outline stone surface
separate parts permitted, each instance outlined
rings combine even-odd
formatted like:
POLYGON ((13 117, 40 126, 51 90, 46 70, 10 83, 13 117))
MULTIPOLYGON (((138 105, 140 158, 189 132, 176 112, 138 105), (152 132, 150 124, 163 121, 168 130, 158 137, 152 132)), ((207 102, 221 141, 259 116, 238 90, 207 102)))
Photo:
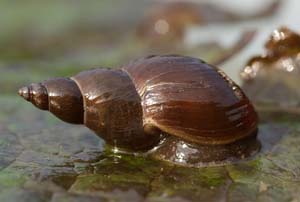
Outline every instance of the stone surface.
POLYGON ((175 166, 143 156, 137 156, 126 154, 117 154, 104 149, 104 142, 90 131, 83 127, 63 123, 48 113, 37 110, 29 104, 14 96, 0 97, 0 104, 7 107, 0 109, 1 127, 0 134, 0 201, 120 201, 248 201, 296 201, 300 199, 300 147, 300 124, 293 122, 264 123, 260 125, 259 138, 263 146, 261 152, 252 159, 232 165, 204 168, 187 168, 175 166))

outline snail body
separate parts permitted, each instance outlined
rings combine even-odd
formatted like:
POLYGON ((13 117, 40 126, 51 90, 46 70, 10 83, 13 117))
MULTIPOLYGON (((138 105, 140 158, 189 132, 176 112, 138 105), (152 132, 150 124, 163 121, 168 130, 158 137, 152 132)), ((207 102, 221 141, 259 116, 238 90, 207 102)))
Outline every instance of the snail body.
MULTIPOLYGON (((196 148, 203 153, 214 148, 221 148, 222 152, 218 154, 222 157, 218 159, 213 155, 205 159, 200 154, 195 161, 221 161, 232 157, 232 149, 234 144, 240 148, 240 142, 246 139, 256 139, 257 127, 257 115, 250 102, 238 86, 220 70, 198 59, 187 57, 171 55, 164 56, 151 56, 133 61, 119 69, 95 69, 82 72, 68 79, 50 79, 38 84, 32 84, 19 90, 19 94, 41 109, 48 110, 66 122, 85 125, 101 137, 109 144, 117 147, 135 151, 147 151, 157 146, 159 147, 153 154, 161 159, 178 163, 174 158, 161 158, 172 151, 170 142, 185 143, 185 148, 190 147, 196 148), (72 107, 78 108, 72 112, 72 107), (66 83, 60 86, 59 82, 66 83), (56 106, 46 106, 52 104, 56 106)), ((252 151, 245 154, 250 148, 246 145, 239 156, 249 156, 252 151)))

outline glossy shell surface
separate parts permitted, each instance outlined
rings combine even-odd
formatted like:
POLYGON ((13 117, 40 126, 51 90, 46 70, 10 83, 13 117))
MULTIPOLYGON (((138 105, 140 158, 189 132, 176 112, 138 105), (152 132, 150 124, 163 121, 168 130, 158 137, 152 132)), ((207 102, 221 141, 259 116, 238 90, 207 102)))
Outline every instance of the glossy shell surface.
POLYGON ((133 61, 118 69, 107 69, 101 68, 84 71, 70 78, 59 78, 47 80, 42 83, 34 84, 20 89, 19 94, 26 99, 41 109, 48 110, 64 121, 71 123, 84 124, 113 146, 133 150, 150 150, 166 137, 173 136, 193 144, 206 145, 225 145, 250 136, 255 136, 257 131, 257 115, 248 99, 237 85, 220 70, 196 58, 172 55, 150 56, 133 61))
POLYGON ((153 146, 158 138, 154 135, 145 135, 143 129, 142 109, 140 97, 138 95, 132 82, 126 73, 120 70, 113 70, 100 68, 102 69, 95 69, 82 72, 71 78, 77 83, 83 97, 84 105, 84 124, 105 139, 109 143, 114 146, 136 149, 145 148, 145 145, 153 146))
POLYGON ((257 115, 248 99, 237 85, 231 80, 220 70, 198 59, 173 55, 165 56, 151 56, 134 61, 122 67, 123 70, 127 72, 134 84, 141 99, 141 103, 143 110, 143 120, 144 124, 152 125, 158 128, 165 133, 176 136, 188 141, 201 144, 226 144, 256 133, 257 125, 257 115))

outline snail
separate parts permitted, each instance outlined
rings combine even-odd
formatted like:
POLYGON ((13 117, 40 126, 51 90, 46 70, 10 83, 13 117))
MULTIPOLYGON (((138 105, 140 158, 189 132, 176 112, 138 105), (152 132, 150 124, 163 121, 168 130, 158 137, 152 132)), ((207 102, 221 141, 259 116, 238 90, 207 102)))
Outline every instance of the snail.
POLYGON ((221 162, 231 159, 247 158, 259 150, 259 145, 256 140, 257 130, 257 115, 251 103, 242 91, 223 71, 196 58, 176 55, 165 55, 157 56, 153 55, 132 61, 118 69, 110 69, 98 68, 81 72, 70 78, 55 78, 20 88, 19 94, 40 109, 49 111, 59 118, 66 122, 76 124, 83 124, 105 140, 108 144, 127 151, 138 152, 147 152, 154 157, 177 164, 194 165, 206 162, 221 162))
POLYGON ((266 53, 258 56, 255 56, 248 61, 241 73, 241 77, 243 81, 243 88, 245 92, 260 110, 266 110, 270 112, 280 111, 283 112, 295 113, 299 114, 300 96, 299 86, 300 84, 299 80, 300 72, 300 35, 286 27, 282 27, 276 30, 275 30, 265 44, 266 53))

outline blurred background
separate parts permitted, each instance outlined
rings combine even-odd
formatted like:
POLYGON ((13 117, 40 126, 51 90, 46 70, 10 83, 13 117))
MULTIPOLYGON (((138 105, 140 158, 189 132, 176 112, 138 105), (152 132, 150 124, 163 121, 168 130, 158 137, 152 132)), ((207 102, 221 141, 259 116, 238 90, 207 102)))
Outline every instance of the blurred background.
POLYGON ((202 58, 208 62, 222 67, 235 81, 239 82, 239 72, 252 55, 262 53, 264 42, 273 30, 283 24, 299 31, 300 20, 299 16, 300 4, 298 0, 241 0, 237 1, 229 0, 183 0, 179 1, 171 0, 101 0, 77 1, 61 0, 44 1, 38 0, 30 0, 26 1, 0 1, 0 88, 1 94, 15 94, 18 86, 56 76, 70 76, 81 70, 97 67, 117 67, 135 58, 150 54, 182 54, 202 58))

